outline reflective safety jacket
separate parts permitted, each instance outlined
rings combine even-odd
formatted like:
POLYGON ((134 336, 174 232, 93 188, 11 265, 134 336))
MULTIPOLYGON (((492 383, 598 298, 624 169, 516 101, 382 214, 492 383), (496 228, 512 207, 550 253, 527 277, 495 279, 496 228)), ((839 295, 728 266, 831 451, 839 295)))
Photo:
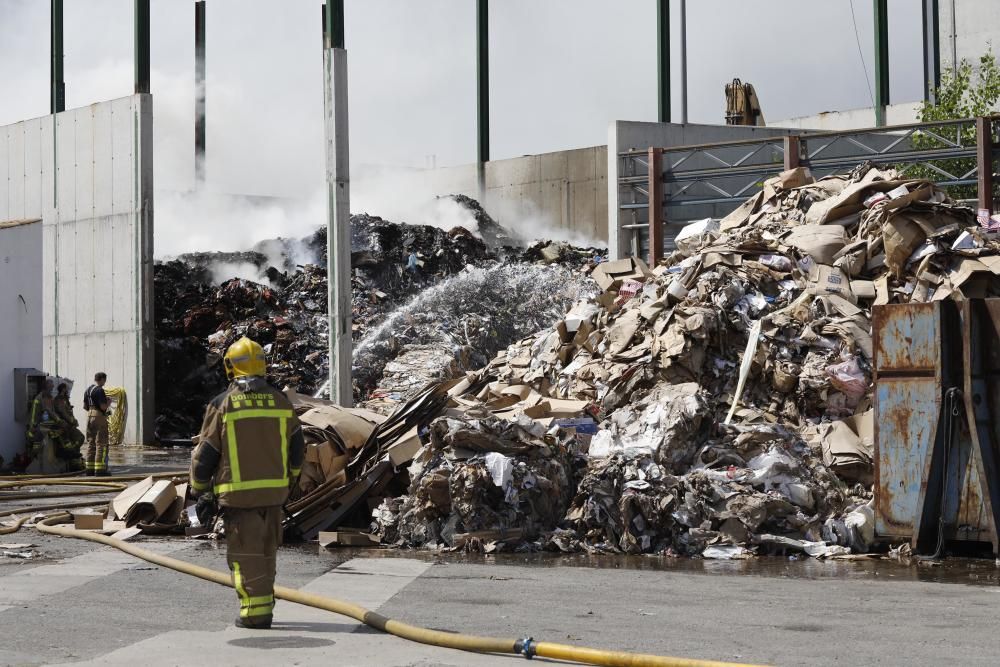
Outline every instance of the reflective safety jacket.
POLYGON ((241 377, 234 381, 227 390, 213 399, 207 407, 197 446, 193 452, 190 479, 193 488, 197 491, 213 490, 222 506, 238 508, 264 507, 282 505, 288 497, 289 485, 300 473, 305 447, 300 424, 287 397, 258 377, 241 377))

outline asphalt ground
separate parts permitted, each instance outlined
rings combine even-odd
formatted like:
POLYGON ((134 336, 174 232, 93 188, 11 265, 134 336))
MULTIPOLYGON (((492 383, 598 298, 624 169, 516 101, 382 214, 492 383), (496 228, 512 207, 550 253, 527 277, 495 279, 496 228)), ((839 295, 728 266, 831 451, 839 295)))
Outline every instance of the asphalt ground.
MULTIPOLYGON (((994 561, 953 559, 940 566, 906 565, 887 560, 835 561, 772 558, 749 561, 710 561, 636 557, 525 555, 472 556, 434 552, 369 549, 323 549, 307 544, 282 546, 278 559, 278 583, 363 603, 385 615, 434 629, 506 637, 526 637, 575 645, 696 658, 774 665, 994 665, 1000 662, 1000 636, 995 632, 1000 581, 994 561)), ((31 560, 0 556, 0 665, 83 664, 172 664, 515 665, 524 659, 511 656, 481 656, 405 642, 328 613, 279 601, 272 631, 249 631, 231 627, 239 606, 232 590, 140 561, 102 545, 45 535, 29 527, 0 538, 0 546, 30 542, 31 560)), ((134 541, 193 563, 225 571, 224 546, 211 541, 140 537, 134 541)), ((142 461, 115 472, 151 469, 142 461)), ((177 468, 175 460, 167 460, 151 468, 177 468)))

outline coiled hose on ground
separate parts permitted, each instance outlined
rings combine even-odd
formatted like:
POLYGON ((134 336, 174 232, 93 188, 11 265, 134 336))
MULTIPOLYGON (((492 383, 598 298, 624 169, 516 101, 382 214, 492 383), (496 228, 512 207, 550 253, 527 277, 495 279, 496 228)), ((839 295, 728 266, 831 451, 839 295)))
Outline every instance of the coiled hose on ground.
MULTIPOLYGON (((517 639, 493 638, 427 629, 390 618, 350 602, 304 592, 282 586, 275 586, 274 594, 276 598, 325 610, 351 618, 379 630, 410 641, 446 648, 482 653, 513 654, 530 658, 536 656, 579 663, 615 667, 753 667, 736 663, 699 660, 593 649, 548 642, 536 642, 533 638, 517 639)), ((233 587, 230 573, 210 569, 144 549, 136 545, 95 532, 81 531, 67 525, 58 525, 71 520, 71 514, 60 512, 47 517, 34 526, 42 533, 91 541, 113 547, 140 559, 227 587, 233 587)), ((41 510, 62 509, 77 506, 97 504, 89 500, 81 503, 22 510, 36 513, 41 510)), ((65 483, 66 480, 25 480, 25 485, 38 481, 51 484, 65 483)), ((9 510, 0 516, 18 513, 18 510, 9 510)), ((25 522, 21 519, 14 531, 25 522)))

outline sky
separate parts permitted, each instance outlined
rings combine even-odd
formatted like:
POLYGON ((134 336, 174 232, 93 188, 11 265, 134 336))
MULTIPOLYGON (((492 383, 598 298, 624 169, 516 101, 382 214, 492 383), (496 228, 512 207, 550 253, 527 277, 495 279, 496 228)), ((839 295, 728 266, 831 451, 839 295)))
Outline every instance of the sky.
MULTIPOLYGON (((493 159, 604 144, 612 120, 656 120, 656 4, 654 0, 494 0, 490 6, 491 146, 493 159)), ((310 198, 323 183, 321 0, 207 0, 207 179, 215 191, 310 198)), ((345 0, 350 102, 350 149, 352 170, 370 166, 419 167, 465 164, 476 160, 475 0, 345 0)), ((775 120, 833 110, 871 106, 869 79, 873 82, 872 2, 852 0, 858 33, 852 21, 851 0, 690 0, 687 7, 689 121, 723 123, 725 84, 736 76, 755 85, 766 119, 775 120)), ((193 1, 153 0, 151 57, 157 190, 186 190, 192 185, 194 93, 193 1)), ((132 93, 132 0, 65 0, 65 72, 67 109, 132 93)), ((0 97, 0 125, 48 114, 48 6, 46 0, 0 0, 0 97)), ((892 102, 914 101, 922 98, 919 0, 889 0, 892 102)), ((676 0, 674 6, 674 117, 680 117, 676 0)))

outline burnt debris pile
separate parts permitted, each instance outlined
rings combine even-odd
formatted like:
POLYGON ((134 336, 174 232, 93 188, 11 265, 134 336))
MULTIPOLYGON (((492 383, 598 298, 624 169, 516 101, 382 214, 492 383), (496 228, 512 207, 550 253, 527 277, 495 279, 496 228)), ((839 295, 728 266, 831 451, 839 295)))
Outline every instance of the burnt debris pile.
MULTIPOLYGON (((351 241, 353 334, 357 349, 354 366, 356 401, 368 400, 374 394, 388 410, 424 385, 399 379, 414 364, 425 379, 449 377, 481 365, 513 341, 546 325, 582 293, 583 273, 601 250, 562 248, 554 267, 516 266, 544 262, 538 253, 544 242, 527 249, 500 245, 515 240, 472 199, 457 197, 476 224, 445 230, 430 226, 395 223, 368 214, 352 215, 351 241), (547 294, 529 294, 528 274, 547 290, 547 294), (477 227, 490 244, 469 230, 477 227), (423 298, 419 305, 406 305, 415 298, 423 298), (395 378, 383 383, 383 372, 395 378)), ((321 391, 328 374, 326 231, 323 227, 307 238, 267 240, 244 252, 192 253, 154 265, 155 284, 157 434, 161 441, 186 440, 197 432, 206 402, 226 385, 221 359, 227 347, 244 334, 263 344, 269 357, 269 381, 308 396, 321 391)))

